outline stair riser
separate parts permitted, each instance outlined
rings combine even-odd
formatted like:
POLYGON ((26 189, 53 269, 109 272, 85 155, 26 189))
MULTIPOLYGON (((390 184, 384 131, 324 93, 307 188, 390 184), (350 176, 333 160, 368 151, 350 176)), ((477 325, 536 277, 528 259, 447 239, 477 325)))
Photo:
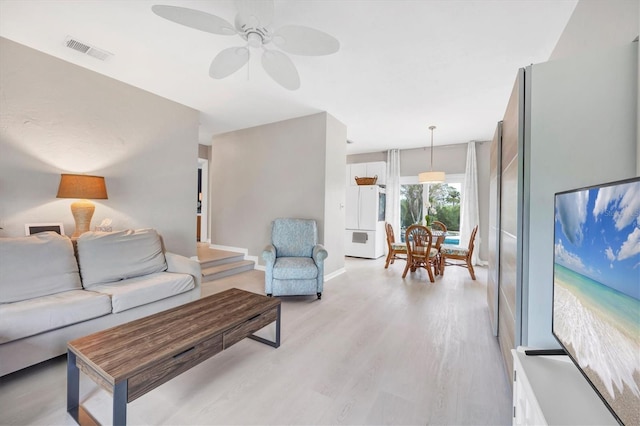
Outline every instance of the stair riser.
POLYGON ((244 260, 244 255, 239 255, 237 256, 220 259, 204 262, 200 262, 201 266, 201 269, 205 269, 208 268, 222 265, 242 261, 244 260))
POLYGON ((233 275, 252 270, 254 269, 255 265, 244 265, 246 266, 241 266, 212 274, 208 275, 203 275, 202 282, 206 282, 213 281, 233 275))

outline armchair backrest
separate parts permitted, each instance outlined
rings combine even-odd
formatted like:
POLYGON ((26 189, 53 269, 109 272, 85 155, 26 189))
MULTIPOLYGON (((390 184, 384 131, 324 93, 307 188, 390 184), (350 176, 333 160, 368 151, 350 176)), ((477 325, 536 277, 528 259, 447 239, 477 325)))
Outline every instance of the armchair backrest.
POLYGON ((278 218, 273 221, 272 226, 272 243, 276 250, 276 257, 312 257, 313 249, 317 242, 317 226, 315 220, 305 219, 278 218))

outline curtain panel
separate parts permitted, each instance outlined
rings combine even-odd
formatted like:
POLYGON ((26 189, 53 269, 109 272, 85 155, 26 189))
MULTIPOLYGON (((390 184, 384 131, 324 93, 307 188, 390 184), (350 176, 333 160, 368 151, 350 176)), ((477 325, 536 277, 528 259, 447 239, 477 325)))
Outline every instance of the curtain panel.
POLYGON ((394 235, 399 236, 400 234, 400 150, 398 149, 387 150, 386 202, 386 216, 385 220, 392 225, 394 231, 394 235))
MULTIPOLYGON (((478 183, 478 178, 476 154, 476 143, 472 140, 468 145, 466 163, 465 177, 462 190, 461 203, 460 234, 460 246, 467 247, 473 228, 479 224, 478 183)), ((480 240, 480 230, 478 230, 476 237, 474 250, 471 261, 473 265, 486 264, 487 262, 481 261, 478 257, 478 251, 480 240)))

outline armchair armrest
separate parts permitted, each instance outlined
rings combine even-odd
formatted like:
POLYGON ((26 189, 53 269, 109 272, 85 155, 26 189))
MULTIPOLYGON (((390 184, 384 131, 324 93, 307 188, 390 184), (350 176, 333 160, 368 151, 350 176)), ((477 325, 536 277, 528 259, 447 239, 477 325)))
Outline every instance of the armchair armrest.
POLYGON ((169 252, 165 252, 165 257, 168 267, 167 271, 169 272, 182 273, 192 275, 198 288, 201 284, 202 274, 200 264, 199 262, 177 254, 169 252))
POLYGON ((318 244, 313 247, 312 257, 315 263, 318 264, 326 259, 328 255, 328 253, 325 248, 320 244, 318 244))
POLYGON ((275 263, 276 255, 276 250, 274 246, 272 245, 268 245, 263 249, 262 256, 263 259, 267 265, 272 265, 275 263))

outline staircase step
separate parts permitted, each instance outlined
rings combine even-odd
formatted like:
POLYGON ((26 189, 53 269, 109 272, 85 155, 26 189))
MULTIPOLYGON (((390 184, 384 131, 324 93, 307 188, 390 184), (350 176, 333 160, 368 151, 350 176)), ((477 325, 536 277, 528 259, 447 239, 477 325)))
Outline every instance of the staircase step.
POLYGON ((207 282, 222 278, 239 273, 255 269, 255 262, 250 260, 241 260, 239 261, 229 262, 209 267, 202 268, 202 281, 207 282))
POLYGON ((202 270, 206 269, 227 264, 240 262, 245 259, 244 254, 235 252, 224 252, 228 254, 224 256, 220 256, 213 258, 204 258, 199 260, 202 270))

